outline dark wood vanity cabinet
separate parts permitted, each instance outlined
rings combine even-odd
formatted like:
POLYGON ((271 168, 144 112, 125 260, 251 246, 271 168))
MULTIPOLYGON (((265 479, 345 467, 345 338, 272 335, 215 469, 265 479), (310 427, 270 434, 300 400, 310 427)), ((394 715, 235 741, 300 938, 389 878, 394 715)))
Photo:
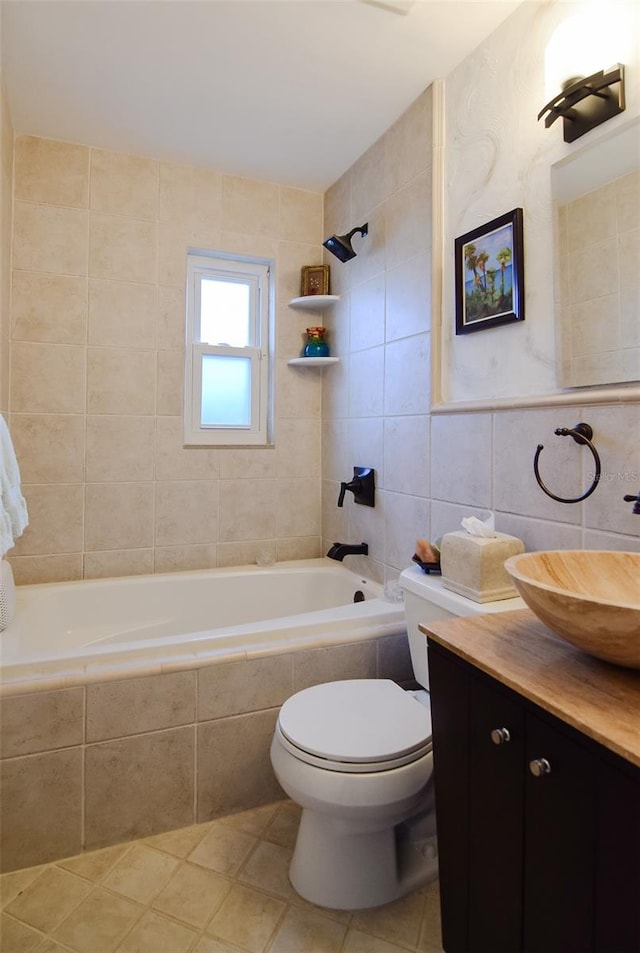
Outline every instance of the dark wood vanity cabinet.
POLYGON ((640 770, 430 640, 429 651, 443 938, 446 953, 602 953, 637 953, 640 949, 640 770))

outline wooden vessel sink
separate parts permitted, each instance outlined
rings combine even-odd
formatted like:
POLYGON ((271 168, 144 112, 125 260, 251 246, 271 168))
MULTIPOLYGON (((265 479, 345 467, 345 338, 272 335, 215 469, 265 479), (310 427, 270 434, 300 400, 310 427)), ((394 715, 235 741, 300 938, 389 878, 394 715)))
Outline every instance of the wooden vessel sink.
POLYGON ((593 656, 618 665, 640 669, 640 554, 614 551, 563 550, 520 554, 506 559, 505 566, 522 598, 537 617, 562 638, 593 656))

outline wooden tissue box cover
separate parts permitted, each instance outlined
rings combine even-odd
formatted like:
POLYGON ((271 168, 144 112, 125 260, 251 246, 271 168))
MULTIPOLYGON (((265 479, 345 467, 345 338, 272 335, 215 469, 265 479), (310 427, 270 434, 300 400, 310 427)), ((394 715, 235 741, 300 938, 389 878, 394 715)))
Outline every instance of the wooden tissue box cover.
POLYGON ((524 544, 520 539, 506 534, 498 534, 492 538, 475 537, 462 530, 443 535, 441 542, 441 565, 443 586, 478 603, 497 601, 514 597, 518 594, 509 575, 504 568, 504 562, 509 557, 524 552, 524 544))

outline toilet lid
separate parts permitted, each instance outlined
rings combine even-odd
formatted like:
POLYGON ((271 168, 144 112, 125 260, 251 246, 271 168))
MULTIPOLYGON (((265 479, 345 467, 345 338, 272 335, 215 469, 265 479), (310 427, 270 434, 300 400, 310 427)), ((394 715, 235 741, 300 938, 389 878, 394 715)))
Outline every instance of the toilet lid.
POLYGON ((347 763, 382 763, 403 758, 415 751, 417 757, 431 741, 431 711, 390 680, 365 679, 339 681, 317 685, 299 692, 284 703, 279 714, 279 728, 283 736, 297 748, 326 760, 347 763))

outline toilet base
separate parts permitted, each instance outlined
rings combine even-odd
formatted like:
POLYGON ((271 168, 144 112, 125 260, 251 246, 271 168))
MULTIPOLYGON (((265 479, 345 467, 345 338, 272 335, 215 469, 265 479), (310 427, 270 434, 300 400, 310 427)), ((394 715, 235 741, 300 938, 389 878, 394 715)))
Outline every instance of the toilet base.
POLYGON ((438 870, 435 836, 415 839, 411 821, 381 830, 366 830, 354 831, 352 826, 343 824, 340 820, 309 809, 303 809, 295 850, 290 867, 290 879, 294 888, 303 898, 316 905, 333 909, 357 909, 379 906, 400 898, 412 890, 436 878, 438 870))

